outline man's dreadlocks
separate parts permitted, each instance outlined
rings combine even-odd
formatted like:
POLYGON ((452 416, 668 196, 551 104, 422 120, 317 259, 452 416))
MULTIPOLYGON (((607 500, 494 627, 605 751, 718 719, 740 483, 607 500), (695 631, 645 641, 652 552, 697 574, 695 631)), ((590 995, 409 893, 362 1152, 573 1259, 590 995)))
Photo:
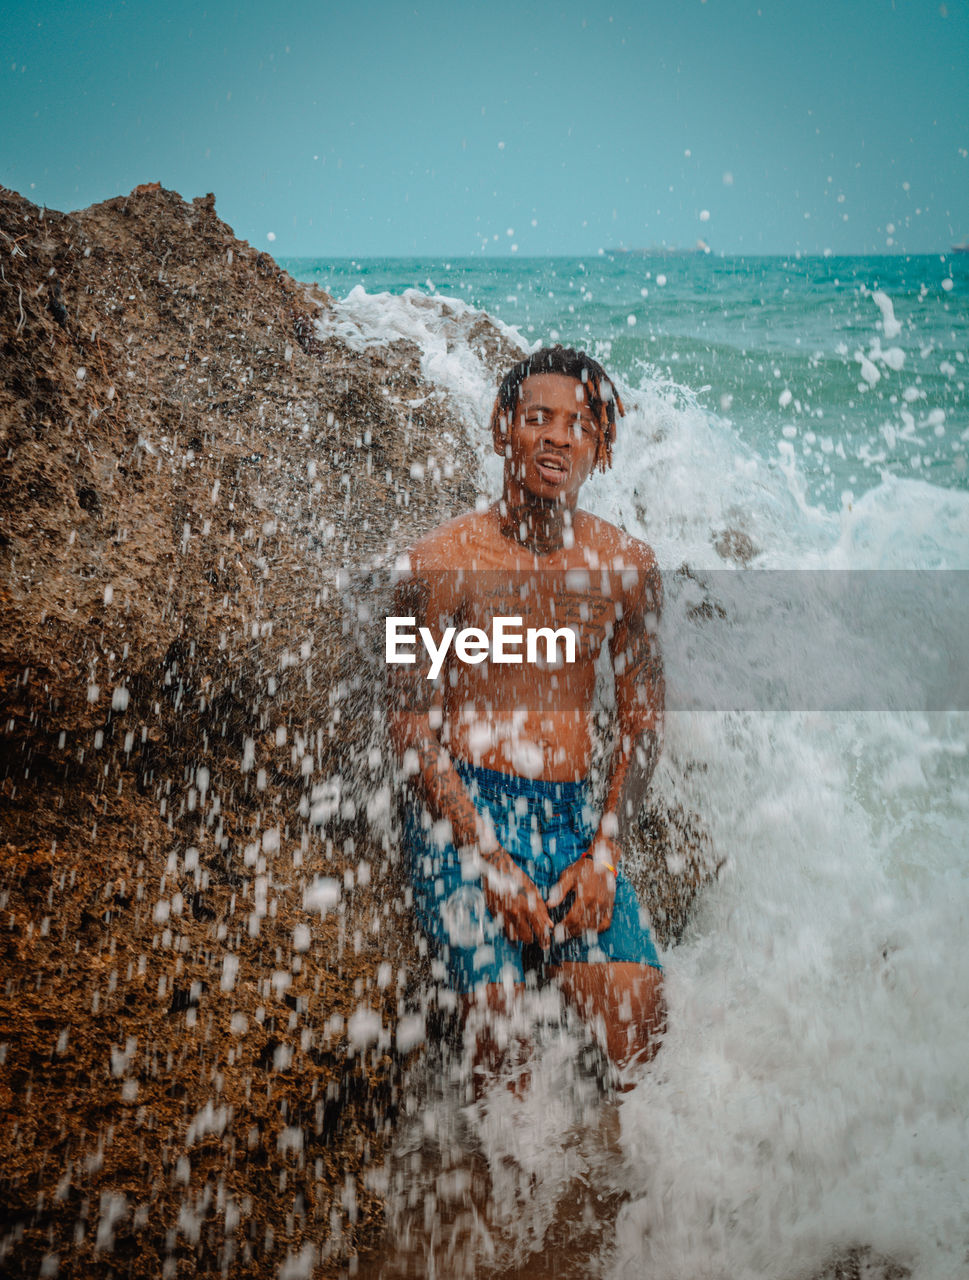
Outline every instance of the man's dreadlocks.
POLYGON ((620 398, 602 366, 584 352, 556 345, 533 353, 512 367, 502 379, 492 412, 490 426, 495 439, 507 434, 509 425, 517 409, 521 385, 530 376, 540 374, 562 374, 580 381, 584 388, 588 406, 598 426, 598 435, 595 463, 603 472, 612 464, 612 447, 616 434, 616 418, 625 412, 620 398))

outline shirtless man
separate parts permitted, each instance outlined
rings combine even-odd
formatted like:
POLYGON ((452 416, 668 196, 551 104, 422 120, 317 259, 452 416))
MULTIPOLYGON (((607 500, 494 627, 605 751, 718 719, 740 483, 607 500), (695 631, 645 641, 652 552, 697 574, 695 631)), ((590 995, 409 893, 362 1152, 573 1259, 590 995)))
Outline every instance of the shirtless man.
POLYGON ((466 1006, 505 1012, 529 981, 534 959, 596 1030, 612 1062, 620 1069, 653 1055, 664 1014, 661 965, 622 864, 625 835, 637 818, 660 749, 664 688, 657 636, 661 581, 651 548, 577 507, 578 493, 596 465, 606 470, 622 405, 601 367, 586 354, 557 347, 536 352, 505 375, 492 414, 493 449, 504 458, 503 497, 485 510, 464 513, 430 532, 410 550, 394 602, 399 626, 428 627, 438 647, 448 626, 491 632, 494 617, 521 619, 512 630, 571 628, 577 639, 572 663, 561 635, 552 651, 541 640, 530 663, 522 643, 502 661, 452 645, 435 680, 426 648, 415 638, 411 658, 389 664, 391 736, 415 800, 408 812, 406 835, 416 908, 422 927, 466 1006), (597 658, 607 648, 615 683, 616 744, 597 803, 589 784, 597 658))

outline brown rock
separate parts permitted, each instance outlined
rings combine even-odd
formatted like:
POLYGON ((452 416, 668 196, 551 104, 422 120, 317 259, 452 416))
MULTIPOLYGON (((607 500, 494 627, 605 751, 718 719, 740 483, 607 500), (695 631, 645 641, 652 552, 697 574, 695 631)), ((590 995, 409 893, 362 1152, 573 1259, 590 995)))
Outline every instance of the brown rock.
POLYGON ((446 407, 438 397, 405 418, 397 402, 424 394, 413 351, 358 356, 332 340, 308 352, 301 343, 326 295, 300 286, 218 220, 212 196, 188 204, 154 183, 71 217, 41 210, 8 191, 0 192, 2 382, 0 386, 0 545, 2 549, 0 902, 6 988, 0 1006, 0 1164, 8 1274, 36 1276, 45 1254, 59 1256, 62 1275, 96 1274, 110 1262, 134 1277, 214 1271, 270 1275, 285 1255, 310 1241, 337 1264, 380 1227, 380 1203, 362 1180, 390 1133, 403 1067, 392 1054, 402 967, 412 974, 419 960, 392 860, 358 817, 338 816, 323 835, 305 819, 312 785, 357 768, 374 726, 371 699, 349 653, 331 571, 405 540, 399 496, 408 490, 407 532, 474 501, 466 466, 421 486, 409 479, 410 463, 440 450, 446 407), (303 909, 303 888, 316 874, 354 883, 326 920, 303 909), (387 1036, 364 1053, 349 1052, 345 1022, 361 1003, 377 1010, 387 1036), (382 959, 393 965, 393 982, 379 991, 374 976, 382 959), (309 950, 293 947, 296 928, 308 929, 309 950))

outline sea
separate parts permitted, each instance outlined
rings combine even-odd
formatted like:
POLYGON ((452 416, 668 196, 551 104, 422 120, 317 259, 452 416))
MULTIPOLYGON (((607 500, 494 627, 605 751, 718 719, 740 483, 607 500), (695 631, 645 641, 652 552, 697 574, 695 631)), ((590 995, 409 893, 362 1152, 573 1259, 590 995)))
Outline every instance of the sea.
POLYGON ((471 339, 483 311, 518 345, 574 344, 603 362, 626 403, 611 470, 590 480, 582 503, 653 546, 666 583, 662 630, 669 698, 664 752, 654 780, 654 799, 699 814, 722 866, 698 897, 685 934, 663 953, 670 1020, 660 1051, 625 1094, 600 1089, 582 1064, 577 1030, 539 1008, 534 1015, 538 1057, 528 1089, 504 1091, 482 1107, 435 1078, 402 1124, 397 1157, 379 1175, 395 1234, 375 1275, 567 1275, 666 1280, 797 1280, 834 1274, 945 1280, 969 1276, 969 433, 969 255, 757 258, 604 252, 578 258, 287 260, 282 265, 335 299, 319 326, 358 349, 406 338, 474 443, 482 492, 498 493, 501 463, 491 456, 486 424, 499 372, 471 339))

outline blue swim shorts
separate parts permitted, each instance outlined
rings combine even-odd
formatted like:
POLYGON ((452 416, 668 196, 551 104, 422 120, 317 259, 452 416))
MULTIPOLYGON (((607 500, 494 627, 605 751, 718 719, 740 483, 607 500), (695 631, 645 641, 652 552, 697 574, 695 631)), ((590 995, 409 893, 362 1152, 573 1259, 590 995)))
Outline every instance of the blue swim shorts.
MULTIPOLYGON (((549 969, 563 963, 633 962, 661 969, 659 958, 631 884, 619 868, 611 926, 601 932, 590 931, 557 944, 554 940, 548 954, 510 941, 486 908, 481 880, 470 858, 462 855, 450 840, 450 824, 434 821, 418 802, 407 806, 405 833, 417 917, 437 957, 444 963, 452 988, 467 994, 481 983, 524 982, 530 955, 536 952, 549 969)), ((563 871, 587 850, 598 826, 587 783, 532 780, 455 761, 455 766, 480 812, 490 812, 498 842, 529 876, 545 900, 563 871)))

